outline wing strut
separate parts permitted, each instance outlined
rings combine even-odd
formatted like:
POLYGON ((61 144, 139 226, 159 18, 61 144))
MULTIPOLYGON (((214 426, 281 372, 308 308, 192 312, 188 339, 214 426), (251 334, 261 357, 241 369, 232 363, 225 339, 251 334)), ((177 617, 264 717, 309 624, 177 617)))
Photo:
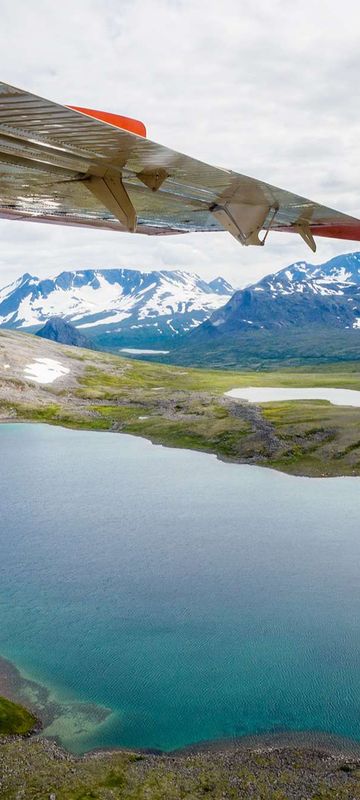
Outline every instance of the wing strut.
POLYGON ((132 232, 136 232, 137 219, 136 212, 129 196, 125 188, 120 175, 116 173, 113 174, 109 171, 102 177, 91 175, 83 180, 84 184, 88 189, 113 215, 117 219, 123 224, 127 231, 132 232))
POLYGON ((313 252, 316 252, 316 243, 310 229, 308 223, 297 223, 292 226, 305 242, 313 252))

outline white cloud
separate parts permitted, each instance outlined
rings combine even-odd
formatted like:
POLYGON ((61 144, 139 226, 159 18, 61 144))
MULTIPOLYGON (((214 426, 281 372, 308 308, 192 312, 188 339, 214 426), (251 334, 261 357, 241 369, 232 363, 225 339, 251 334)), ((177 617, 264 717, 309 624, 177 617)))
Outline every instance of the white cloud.
MULTIPOLYGON (((358 45, 358 5, 352 0, 316 0, 296 4, 281 0, 227 1, 225 8, 216 0, 85 0, 53 2, 46 0, 3 2, 0 38, 1 79, 57 101, 110 110, 140 118, 147 124, 149 137, 211 163, 220 164, 266 180, 355 215, 360 215, 359 176, 360 121, 358 116, 360 55, 358 45)), ((292 261, 305 258, 319 262, 340 252, 357 248, 356 243, 320 241, 315 258, 297 236, 270 235, 265 248, 243 248, 226 234, 200 234, 163 239, 4 221, 0 223, 0 286, 24 270, 45 276, 66 268, 81 268, 85 266, 180 267, 196 270, 208 278, 220 273, 240 286, 292 261)))

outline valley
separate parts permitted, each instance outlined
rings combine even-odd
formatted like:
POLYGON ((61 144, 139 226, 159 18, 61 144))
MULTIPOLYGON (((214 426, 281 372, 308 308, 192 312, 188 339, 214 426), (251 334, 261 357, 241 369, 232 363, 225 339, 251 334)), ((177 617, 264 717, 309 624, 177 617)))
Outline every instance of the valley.
MULTIPOLYGON (((348 596, 337 566, 340 550, 349 576, 357 546, 357 482, 304 481, 279 474, 316 477, 360 476, 360 406, 347 404, 360 389, 357 328, 303 325, 303 329, 281 326, 237 331, 238 305, 236 315, 223 339, 210 319, 199 324, 178 347, 137 360, 135 352, 114 353, 62 344, 17 329, 0 328, 0 420, 3 452, 7 467, 2 476, 4 496, 10 498, 4 521, 3 557, 8 597, 19 597, 4 608, 4 630, 12 631, 10 639, 3 638, 1 652, 32 676, 37 665, 49 681, 42 684, 3 659, 0 705, 0 791, 6 800, 49 798, 58 800, 190 798, 255 797, 261 800, 302 800, 303 796, 351 799, 359 793, 360 762, 357 744, 341 736, 357 738, 357 708, 344 694, 343 677, 357 694, 357 655, 350 642, 337 648, 348 620, 347 606, 336 616, 332 598, 348 596), (337 677, 331 702, 318 706, 318 686, 325 665, 316 653, 331 640, 337 677), (314 579, 321 595, 323 641, 319 642, 319 595, 308 596, 314 579), (16 565, 21 563, 38 582, 20 581, 16 565), (340 534, 343 512, 337 501, 341 489, 347 511, 345 534, 340 534), (270 388, 290 393, 281 401, 265 397, 270 388), (168 682, 174 660, 180 663, 174 685, 168 682), (29 735, 41 719, 45 736, 29 735), (205 740, 194 748, 175 750, 199 738, 205 740), (194 598, 192 572, 187 563, 197 564, 194 598), (290 397, 295 388, 309 395, 304 399, 290 397), (88 685, 87 662, 92 664, 93 686, 88 685), (159 573, 165 600, 158 604, 159 573), (147 441, 180 451, 149 448, 147 441), (276 589, 272 583, 272 556, 276 564, 276 589), (226 464, 203 458, 200 453, 212 454, 226 464), (333 731, 334 736, 314 734, 313 730, 333 731), (335 548, 337 556, 328 561, 328 548, 335 548), (216 663, 216 682, 207 666, 216 663), (268 467, 261 471, 231 464, 268 467), (72 495, 75 490, 77 511, 74 517, 72 495), (292 547, 297 554, 295 581, 292 547), (40 479, 43 503, 37 503, 40 479), (264 689, 264 673, 272 690, 264 689), (202 702, 203 681, 208 693, 202 702), (168 545, 172 553, 170 575, 168 545)), ((357 595, 353 591, 351 615, 356 619, 357 595)), ((329 662, 326 685, 332 685, 333 673, 329 662)))

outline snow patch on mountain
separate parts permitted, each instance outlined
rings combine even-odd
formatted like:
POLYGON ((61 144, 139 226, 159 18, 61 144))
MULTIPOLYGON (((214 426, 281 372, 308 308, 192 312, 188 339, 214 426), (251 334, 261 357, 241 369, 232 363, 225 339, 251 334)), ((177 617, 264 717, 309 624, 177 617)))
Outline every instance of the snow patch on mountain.
POLYGON ((278 272, 268 275, 251 288, 255 291, 270 291, 273 297, 302 293, 311 293, 315 295, 325 296, 327 295, 342 296, 354 289, 359 290, 360 286, 360 253, 357 252, 338 256, 322 265, 315 265, 305 262, 296 263, 278 272))
POLYGON ((30 363, 25 366, 24 371, 25 376, 36 383, 47 384, 53 383, 56 379, 65 375, 70 372, 69 368, 63 366, 59 361, 48 358, 37 358, 35 361, 30 363))

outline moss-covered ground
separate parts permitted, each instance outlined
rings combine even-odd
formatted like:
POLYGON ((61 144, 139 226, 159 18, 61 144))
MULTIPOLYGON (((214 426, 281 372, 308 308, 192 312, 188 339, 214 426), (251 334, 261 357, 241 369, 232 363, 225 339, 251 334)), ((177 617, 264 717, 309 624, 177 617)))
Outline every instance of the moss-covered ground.
POLYGON ((22 706, 11 701, 4 697, 0 696, 0 737, 16 734, 26 735, 32 730, 33 730, 37 722, 35 716, 22 706))
POLYGON ((3 800, 87 800, 209 800, 351 800, 360 798, 360 761, 315 750, 293 749, 232 749, 221 751, 198 752, 190 755, 160 756, 127 752, 97 753, 78 759, 59 749, 54 743, 44 740, 23 740, 9 742, 0 746, 0 795, 3 800))

